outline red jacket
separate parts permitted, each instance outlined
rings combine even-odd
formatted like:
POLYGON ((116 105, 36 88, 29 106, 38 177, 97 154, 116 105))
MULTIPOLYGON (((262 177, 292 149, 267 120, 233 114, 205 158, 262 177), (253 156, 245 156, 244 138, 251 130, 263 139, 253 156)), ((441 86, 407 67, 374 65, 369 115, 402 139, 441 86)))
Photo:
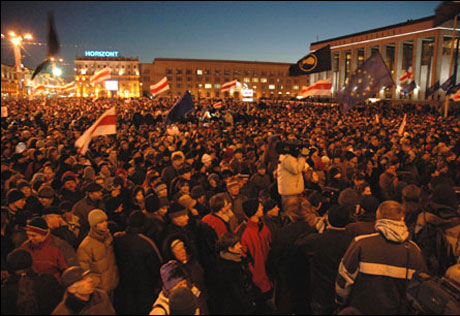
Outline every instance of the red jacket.
POLYGON ((68 267, 65 257, 63 253, 53 242, 51 233, 47 233, 49 234, 43 243, 36 247, 32 246, 32 244, 28 240, 23 243, 19 248, 27 250, 31 254, 33 261, 32 269, 39 274, 44 274, 44 273, 52 275, 59 281, 61 280, 60 276, 63 271, 68 267))
POLYGON ((265 265, 270 248, 271 238, 271 233, 267 226, 261 221, 257 223, 248 219, 248 222, 240 224, 235 231, 236 233, 240 229, 241 225, 247 225, 243 233, 241 240, 243 254, 250 258, 249 267, 253 277, 253 281, 261 290, 263 294, 269 291, 274 287, 267 275, 265 265))
POLYGON ((218 238, 219 238, 224 234, 230 231, 229 226, 229 224, 227 223, 222 219, 216 215, 212 214, 208 214, 202 218, 202 222, 206 223, 213 228, 216 233, 218 238))

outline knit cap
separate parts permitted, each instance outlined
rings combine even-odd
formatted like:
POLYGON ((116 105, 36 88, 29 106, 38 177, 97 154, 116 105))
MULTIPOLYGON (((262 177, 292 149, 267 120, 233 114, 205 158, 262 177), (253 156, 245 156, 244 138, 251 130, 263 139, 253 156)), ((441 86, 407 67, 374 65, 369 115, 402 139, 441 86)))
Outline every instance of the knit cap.
POLYGON ((170 311, 170 315, 194 315, 196 310, 198 306, 197 298, 193 293, 188 287, 180 287, 176 289, 171 293, 169 301, 170 311))
POLYGON ((196 205, 197 201, 191 198, 191 196, 187 194, 185 194, 178 198, 179 205, 180 204, 186 208, 189 209, 193 208, 196 205))
POLYGON ((13 203, 21 199, 24 199, 25 197, 24 193, 17 189, 10 189, 7 194, 7 198, 8 204, 9 204, 13 203))
POLYGON ((88 215, 88 220, 90 227, 93 227, 99 223, 104 221, 108 219, 108 218, 105 212, 99 209, 93 209, 88 215))
POLYGON ((145 199, 145 207, 147 212, 152 213, 156 212, 158 210, 159 206, 159 199, 156 194, 150 193, 152 194, 147 195, 147 196, 145 199))
POLYGON ((188 214, 188 210, 183 206, 180 204, 176 202, 173 202, 170 206, 168 213, 169 218, 171 219, 188 214))
POLYGON ((260 202, 256 199, 250 199, 244 202, 243 203, 243 210, 247 217, 249 218, 253 216, 257 212, 259 205, 260 202))
POLYGON ((41 198, 52 198, 55 196, 55 192, 53 188, 50 186, 46 185, 42 185, 38 191, 38 197, 41 198))
POLYGON ((25 226, 26 231, 28 231, 36 233, 41 235, 44 236, 48 234, 49 230, 46 220, 41 217, 36 217, 32 219, 31 219, 29 223, 25 226))
POLYGON ((179 262, 175 260, 171 260, 165 264, 160 267, 160 273, 163 285, 163 291, 165 296, 169 297, 171 289, 179 282, 186 279, 185 273, 182 269, 179 262))

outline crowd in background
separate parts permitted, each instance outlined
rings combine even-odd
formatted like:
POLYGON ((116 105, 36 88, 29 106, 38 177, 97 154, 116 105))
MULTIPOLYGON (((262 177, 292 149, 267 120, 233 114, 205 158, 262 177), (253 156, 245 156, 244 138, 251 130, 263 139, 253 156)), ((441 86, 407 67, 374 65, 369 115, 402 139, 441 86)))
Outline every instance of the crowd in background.
POLYGON ((306 101, 261 100, 250 104, 231 99, 223 100, 222 108, 214 108, 215 100, 194 100, 195 110, 171 125, 165 126, 164 119, 177 98, 163 97, 152 99, 49 99, 1 101, 9 113, 1 121, 2 241, 2 314, 185 314, 197 311, 202 314, 322 314, 341 313, 386 314, 409 313, 404 293, 407 282, 417 271, 440 277, 447 276, 460 287, 460 214, 459 209, 460 175, 460 120, 455 107, 445 119, 429 106, 400 104, 396 106, 381 102, 358 106, 344 114, 338 106, 314 105, 306 101), (85 156, 79 154, 75 142, 105 111, 114 106, 117 114, 117 134, 94 137, 85 156), (445 228, 452 248, 449 256, 439 256, 439 250, 423 228, 432 223, 445 228), (397 134, 405 113, 408 120, 402 135, 397 134))

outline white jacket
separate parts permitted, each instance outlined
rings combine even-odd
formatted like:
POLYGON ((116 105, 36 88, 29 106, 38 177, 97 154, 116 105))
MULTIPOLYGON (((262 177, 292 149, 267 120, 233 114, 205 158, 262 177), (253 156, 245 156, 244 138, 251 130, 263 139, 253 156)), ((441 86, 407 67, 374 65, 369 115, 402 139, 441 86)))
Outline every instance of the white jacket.
POLYGON ((278 187, 278 193, 281 195, 294 195, 302 193, 304 189, 303 171, 305 167, 306 159, 303 157, 296 158, 289 154, 287 155, 279 155, 279 162, 277 171, 278 187))

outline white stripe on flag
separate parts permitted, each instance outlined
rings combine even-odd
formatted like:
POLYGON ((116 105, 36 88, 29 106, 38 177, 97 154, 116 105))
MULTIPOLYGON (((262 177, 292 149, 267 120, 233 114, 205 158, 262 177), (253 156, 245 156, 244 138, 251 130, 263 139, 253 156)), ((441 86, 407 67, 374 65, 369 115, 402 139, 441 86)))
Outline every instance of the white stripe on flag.
POLYGON ((107 67, 97 72, 90 78, 90 82, 93 83, 95 83, 109 79, 111 76, 110 77, 111 70, 107 67))
POLYGON ((152 94, 153 95, 155 96, 165 91, 169 90, 169 84, 166 76, 159 81, 159 82, 155 84, 150 86, 150 90, 152 94))
POLYGON ((218 102, 214 104, 213 107, 213 108, 218 109, 222 108, 222 102, 218 102))
POLYGON ((237 80, 232 80, 234 81, 227 82, 223 84, 221 88, 221 92, 229 91, 231 88, 236 87, 237 83, 237 80))
POLYGON ((407 123, 407 114, 405 114, 402 122, 398 131, 398 134, 399 136, 403 136, 405 127, 407 123))
POLYGON ((301 97, 314 96, 331 96, 332 80, 333 79, 329 78, 324 80, 320 80, 310 86, 307 87, 303 87, 300 93, 301 97))
POLYGON ((113 107, 108 110, 87 130, 84 133, 75 143, 75 146, 79 148, 79 153, 83 155, 87 152, 89 145, 91 141, 92 137, 96 136, 112 134, 116 134, 116 114, 115 107, 113 107))

